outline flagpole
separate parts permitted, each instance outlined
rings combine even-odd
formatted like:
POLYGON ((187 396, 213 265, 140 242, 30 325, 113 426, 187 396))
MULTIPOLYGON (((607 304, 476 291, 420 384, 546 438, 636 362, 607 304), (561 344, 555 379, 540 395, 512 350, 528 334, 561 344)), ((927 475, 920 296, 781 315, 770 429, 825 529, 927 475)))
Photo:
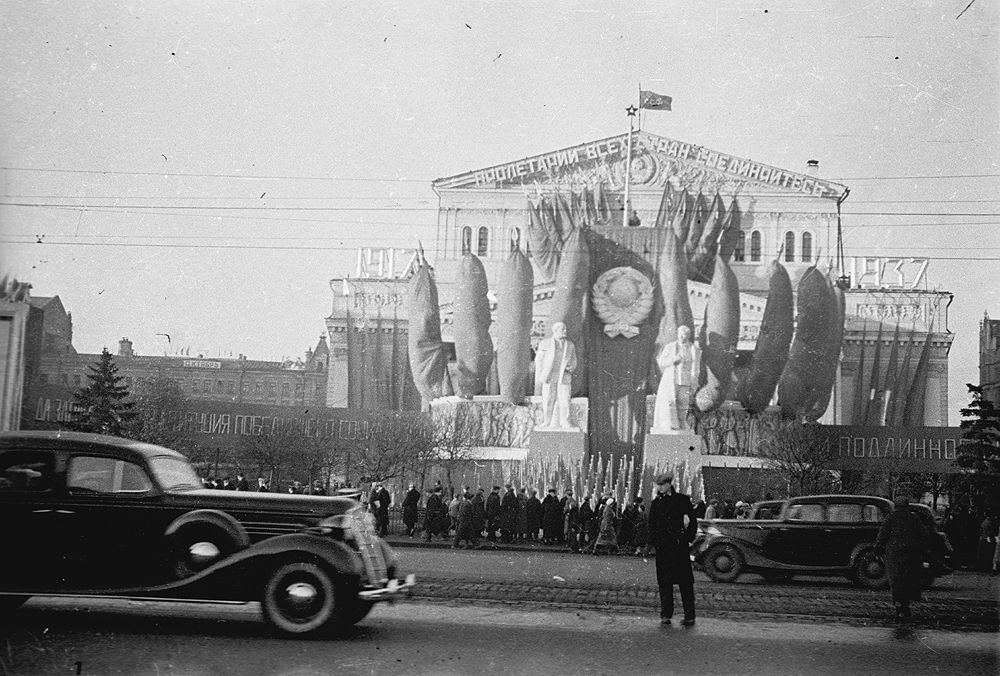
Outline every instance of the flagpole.
POLYGON ((624 202, 623 226, 628 227, 630 218, 629 204, 630 198, 630 173, 632 153, 633 121, 637 110, 634 106, 630 105, 626 110, 629 120, 629 129, 627 141, 627 149, 624 202))

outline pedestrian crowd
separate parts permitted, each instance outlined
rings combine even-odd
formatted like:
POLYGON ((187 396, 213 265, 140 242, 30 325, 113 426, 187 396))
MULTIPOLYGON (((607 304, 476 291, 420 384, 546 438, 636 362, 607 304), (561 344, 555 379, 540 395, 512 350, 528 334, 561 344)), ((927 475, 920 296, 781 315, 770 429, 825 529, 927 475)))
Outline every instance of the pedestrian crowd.
POLYGON ((645 504, 642 497, 636 497, 622 508, 610 493, 597 496, 586 495, 580 501, 569 488, 559 497, 555 488, 550 488, 542 498, 535 489, 493 486, 489 493, 482 487, 474 489, 467 486, 449 499, 440 483, 426 490, 424 495, 411 483, 402 503, 402 519, 406 535, 430 541, 434 539, 451 540, 454 548, 475 548, 484 542, 511 544, 533 542, 548 545, 562 545, 575 552, 594 554, 616 553, 641 555, 648 552, 648 524, 645 504), (422 496, 425 500, 422 515, 420 508, 422 496))

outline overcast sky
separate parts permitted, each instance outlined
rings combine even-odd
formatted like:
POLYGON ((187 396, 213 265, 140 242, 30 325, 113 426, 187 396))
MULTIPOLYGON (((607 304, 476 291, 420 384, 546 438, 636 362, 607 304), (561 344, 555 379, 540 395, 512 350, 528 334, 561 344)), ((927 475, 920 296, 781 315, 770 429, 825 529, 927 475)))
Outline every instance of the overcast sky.
POLYGON ((333 300, 327 281, 351 271, 357 246, 432 244, 437 209, 431 180, 625 132, 624 107, 636 101, 638 84, 673 97, 675 111, 646 114, 645 130, 795 171, 818 158, 822 176, 847 184, 845 254, 931 256, 926 287, 954 292, 949 328, 956 334, 950 365, 952 410, 967 402, 964 382, 978 382, 978 328, 984 312, 1000 319, 1000 189, 1000 108, 996 3, 983 0, 776 3, 735 2, 723 7, 663 2, 524 3, 130 2, 51 2, 2 0, 0 271, 33 283, 33 296, 58 295, 74 316, 76 349, 94 353, 128 335, 141 355, 187 348, 213 356, 243 353, 262 360, 300 355, 317 342, 333 300))

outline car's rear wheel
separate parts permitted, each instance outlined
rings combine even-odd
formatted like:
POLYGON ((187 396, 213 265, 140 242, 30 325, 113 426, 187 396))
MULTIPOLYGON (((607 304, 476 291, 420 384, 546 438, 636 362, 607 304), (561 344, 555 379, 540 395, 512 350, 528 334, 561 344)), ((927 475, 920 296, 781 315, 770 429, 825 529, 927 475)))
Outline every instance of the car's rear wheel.
POLYGON ((721 544, 711 547, 704 557, 704 563, 706 574, 713 580, 723 582, 733 582, 742 574, 745 565, 742 554, 735 546, 728 544, 721 544))
POLYGON ((853 579, 863 587, 871 589, 885 589, 888 585, 888 573, 884 560, 870 548, 859 553, 855 560, 853 579))
POLYGON ((265 585, 261 603, 265 619, 282 633, 294 636, 305 636, 319 632, 328 626, 335 617, 337 598, 334 581, 328 572, 314 563, 300 561, 282 564, 271 573, 265 585))
POLYGON ((231 536, 218 527, 205 524, 192 524, 181 529, 171 538, 168 548, 168 559, 169 573, 173 579, 178 580, 193 576, 236 551, 238 546, 231 536))

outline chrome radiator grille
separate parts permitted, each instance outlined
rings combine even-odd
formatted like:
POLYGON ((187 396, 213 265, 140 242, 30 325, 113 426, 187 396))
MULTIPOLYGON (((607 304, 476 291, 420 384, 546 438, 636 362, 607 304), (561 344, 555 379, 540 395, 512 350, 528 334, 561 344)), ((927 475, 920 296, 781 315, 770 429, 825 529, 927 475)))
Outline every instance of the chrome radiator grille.
POLYGON ((351 530, 357 543, 360 555, 364 564, 366 576, 370 584, 381 585, 387 581, 387 571, 385 559, 380 544, 377 542, 374 529, 368 518, 367 514, 360 508, 351 513, 351 530))

